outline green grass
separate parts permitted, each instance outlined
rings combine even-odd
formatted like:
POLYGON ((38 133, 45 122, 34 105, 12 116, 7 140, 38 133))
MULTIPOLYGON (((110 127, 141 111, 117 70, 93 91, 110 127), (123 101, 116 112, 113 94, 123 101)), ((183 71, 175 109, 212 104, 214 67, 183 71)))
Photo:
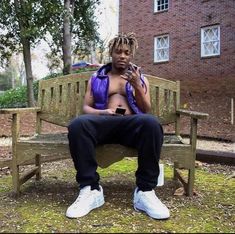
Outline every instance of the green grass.
POLYGON ((128 233, 135 232, 154 233, 158 232, 195 233, 233 233, 235 229, 235 184, 234 179, 227 179, 226 175, 215 170, 217 172, 212 172, 203 167, 196 170, 196 176, 195 187, 197 195, 192 197, 180 196, 173 196, 174 192, 181 184, 172 180, 173 171, 170 165, 165 164, 165 185, 156 189, 156 192, 161 200, 168 206, 171 212, 171 216, 169 220, 161 221, 153 220, 144 214, 134 211, 132 204, 132 197, 135 186, 135 180, 136 160, 127 158, 105 169, 98 168, 100 174, 106 202, 104 206, 91 212, 86 216, 79 219, 67 219, 64 214, 67 208, 74 200, 78 193, 78 187, 75 181, 75 172, 71 160, 66 160, 59 162, 44 164, 43 169, 43 177, 41 181, 36 182, 32 179, 21 187, 21 195, 16 199, 11 192, 11 176, 3 176, 0 180, 0 232, 27 232, 34 233, 71 232, 113 233, 120 232, 128 233))

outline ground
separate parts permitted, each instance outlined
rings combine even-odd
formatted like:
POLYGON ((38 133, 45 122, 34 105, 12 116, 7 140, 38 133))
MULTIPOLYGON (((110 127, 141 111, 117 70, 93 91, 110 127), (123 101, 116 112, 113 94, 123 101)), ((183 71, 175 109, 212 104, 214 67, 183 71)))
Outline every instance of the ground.
MULTIPOLYGON (((185 107, 192 110, 208 113, 210 117, 206 120, 199 120, 199 127, 198 132, 199 136, 203 136, 220 139, 227 140, 235 142, 235 121, 232 125, 232 113, 231 98, 235 99, 235 79, 234 75, 229 77, 219 78, 200 78, 184 79, 181 81, 181 107, 185 107)), ((234 118, 234 112, 233 114, 233 120, 234 118)), ((234 103, 233 108, 234 110, 234 103)))
POLYGON ((33 178, 22 186, 20 197, 14 197, 11 191, 11 175, 0 175, 0 232, 5 233, 121 233, 233 233, 235 229, 235 221, 234 217, 235 207, 234 179, 230 177, 231 171, 235 169, 230 166, 212 165, 204 164, 196 168, 195 193, 194 197, 187 197, 179 192, 182 185, 178 182, 172 180, 173 173, 172 164, 166 162, 164 167, 165 169, 165 181, 164 186, 155 188, 158 196, 167 206, 170 210, 171 215, 170 219, 162 221, 151 219, 147 216, 134 210, 132 201, 135 184, 135 172, 137 161, 133 158, 127 158, 107 168, 98 170, 101 177, 101 184, 104 190, 105 204, 100 208, 93 211, 86 216, 79 219, 69 219, 65 217, 65 212, 68 206, 76 199, 78 192, 78 186, 75 180, 75 171, 72 164, 72 161, 68 159, 57 162, 43 164, 42 171, 42 181, 37 181, 33 178))

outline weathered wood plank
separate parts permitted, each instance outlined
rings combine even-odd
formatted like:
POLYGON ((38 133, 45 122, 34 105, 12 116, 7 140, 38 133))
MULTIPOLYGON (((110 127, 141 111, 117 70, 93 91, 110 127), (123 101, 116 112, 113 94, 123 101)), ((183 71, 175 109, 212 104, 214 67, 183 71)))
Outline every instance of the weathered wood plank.
POLYGON ((33 112, 37 112, 41 110, 41 108, 39 107, 33 107, 31 108, 6 108, 0 109, 0 114, 15 114, 20 113, 33 112))
POLYGON ((150 85, 154 85, 159 87, 163 89, 169 89, 173 91, 178 92, 178 88, 175 81, 168 80, 163 78, 158 77, 146 74, 145 73, 145 77, 149 80, 150 85))
POLYGON ((207 119, 209 115, 206 113, 199 112, 188 110, 180 109, 176 111, 176 114, 188 116, 193 118, 202 119, 207 119))
MULTIPOLYGON (((18 164, 21 165, 33 158, 32 163, 35 162, 34 158, 37 153, 46 157, 54 157, 54 155, 65 158, 70 158, 69 150, 68 145, 67 133, 61 133, 59 134, 43 134, 34 136, 27 140, 27 139, 22 140, 17 143, 18 164)), ((161 158, 167 158, 172 160, 179 161, 182 167, 190 168, 192 164, 188 155, 191 151, 191 146, 183 144, 181 138, 174 135, 166 135, 164 138, 164 142, 161 155, 161 158)), ((96 155, 98 163, 101 167, 106 167, 117 161, 119 161, 125 157, 137 157, 137 152, 135 149, 116 144, 109 144, 107 145, 98 146, 96 151, 96 155)))
POLYGON ((22 185, 23 184, 28 180, 35 175, 36 175, 36 174, 38 171, 38 167, 36 167, 30 170, 30 171, 25 173, 19 180, 19 185, 22 185))
POLYGON ((19 138, 20 130, 20 114, 18 113, 14 113, 12 116, 12 156, 12 174, 13 190, 15 191, 19 191, 20 186, 19 179, 20 179, 19 172, 19 166, 17 162, 18 158, 17 157, 17 142, 19 138))

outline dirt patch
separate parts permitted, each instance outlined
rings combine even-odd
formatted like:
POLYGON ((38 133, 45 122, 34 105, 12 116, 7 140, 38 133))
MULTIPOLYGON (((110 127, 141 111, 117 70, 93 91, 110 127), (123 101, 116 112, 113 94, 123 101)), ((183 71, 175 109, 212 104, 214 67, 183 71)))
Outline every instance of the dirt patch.
MULTIPOLYGON (((231 98, 235 99, 235 77, 233 73, 231 76, 217 78, 209 77, 211 78, 204 77, 190 78, 185 78, 181 80, 181 104, 187 108, 192 110, 204 112, 209 114, 209 118, 206 120, 199 120, 199 125, 198 132, 200 136, 212 137, 222 139, 226 139, 235 142, 235 122, 233 125, 231 122, 232 118, 231 107, 231 98)), ((233 112, 233 119, 235 116, 233 112)))

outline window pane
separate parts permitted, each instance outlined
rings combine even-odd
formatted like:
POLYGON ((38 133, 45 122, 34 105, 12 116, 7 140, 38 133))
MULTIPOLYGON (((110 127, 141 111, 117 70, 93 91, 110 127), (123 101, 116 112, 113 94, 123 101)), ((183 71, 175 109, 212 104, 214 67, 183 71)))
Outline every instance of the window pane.
POLYGON ((157 12, 159 11, 163 11, 168 9, 169 5, 168 3, 170 2, 167 0, 155 0, 155 8, 157 12))
POLYGON ((155 40, 155 62, 166 61, 170 60, 169 59, 169 36, 159 36, 161 37, 156 37, 155 40))
POLYGON ((220 51, 220 45, 219 26, 214 26, 210 27, 202 29, 202 52, 201 50, 202 56, 208 56, 219 55, 220 51))

